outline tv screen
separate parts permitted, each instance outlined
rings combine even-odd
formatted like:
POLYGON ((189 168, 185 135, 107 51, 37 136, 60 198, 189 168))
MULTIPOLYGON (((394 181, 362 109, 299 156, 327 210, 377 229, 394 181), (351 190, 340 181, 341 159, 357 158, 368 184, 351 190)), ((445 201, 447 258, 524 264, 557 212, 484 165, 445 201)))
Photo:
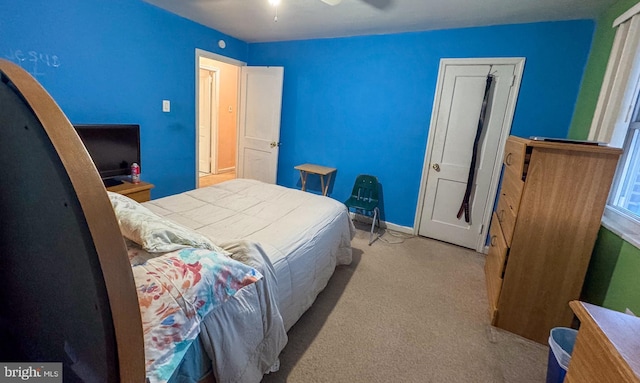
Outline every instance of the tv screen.
POLYGON ((103 180, 113 179, 115 177, 130 175, 130 171, 131 166, 134 162, 141 165, 140 150, 140 140, 139 125, 128 124, 79 124, 74 126, 93 161, 100 175, 103 180))

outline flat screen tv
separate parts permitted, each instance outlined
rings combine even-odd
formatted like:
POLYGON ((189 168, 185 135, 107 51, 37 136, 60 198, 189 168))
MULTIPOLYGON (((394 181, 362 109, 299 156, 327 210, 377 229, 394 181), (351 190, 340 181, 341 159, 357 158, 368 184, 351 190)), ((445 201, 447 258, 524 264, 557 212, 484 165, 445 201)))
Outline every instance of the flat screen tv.
POLYGON ((134 162, 141 165, 140 150, 140 136, 139 125, 131 124, 78 124, 74 126, 78 134, 85 146, 106 186, 111 186, 122 183, 122 179, 131 174, 131 166, 134 162))

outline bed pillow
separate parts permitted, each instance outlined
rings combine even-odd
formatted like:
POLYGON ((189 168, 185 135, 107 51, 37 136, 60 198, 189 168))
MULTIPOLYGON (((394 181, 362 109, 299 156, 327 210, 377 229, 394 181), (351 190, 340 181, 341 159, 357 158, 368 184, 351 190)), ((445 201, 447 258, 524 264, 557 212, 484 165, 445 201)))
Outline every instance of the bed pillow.
POLYGON ((231 254, 213 243, 206 237, 192 230, 160 217, 139 203, 118 193, 108 192, 109 198, 111 202, 123 236, 139 245, 145 250, 152 253, 162 253, 190 247, 212 250, 222 254, 227 255, 231 254))

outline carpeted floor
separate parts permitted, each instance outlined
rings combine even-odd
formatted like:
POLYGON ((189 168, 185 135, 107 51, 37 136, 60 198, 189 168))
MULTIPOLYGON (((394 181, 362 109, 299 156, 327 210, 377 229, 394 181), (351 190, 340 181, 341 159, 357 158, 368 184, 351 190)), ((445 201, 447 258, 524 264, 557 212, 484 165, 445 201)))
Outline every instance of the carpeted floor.
POLYGON ((280 358, 280 371, 265 376, 263 383, 286 382, 346 382, 350 383, 369 382, 470 382, 536 383, 545 381, 548 347, 490 326, 483 270, 484 255, 452 245, 420 237, 406 238, 387 232, 371 246, 367 246, 368 233, 363 226, 352 243, 354 248, 353 264, 346 266, 339 266, 327 287, 308 311, 289 332, 289 341, 280 358))

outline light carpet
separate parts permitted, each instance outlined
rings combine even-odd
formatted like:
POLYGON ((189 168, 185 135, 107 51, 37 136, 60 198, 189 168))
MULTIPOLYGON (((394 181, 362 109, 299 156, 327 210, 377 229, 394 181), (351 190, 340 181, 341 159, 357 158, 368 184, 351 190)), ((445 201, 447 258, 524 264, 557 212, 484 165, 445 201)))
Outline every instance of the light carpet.
POLYGON ((421 382, 476 382, 545 383, 548 347, 490 326, 483 267, 485 256, 468 249, 420 237, 404 237, 387 231, 371 246, 367 245, 369 234, 363 226, 353 240, 354 256, 352 265, 337 267, 334 275, 314 304, 289 331, 289 342, 280 357, 280 371, 265 376, 263 383, 288 382, 421 382))

